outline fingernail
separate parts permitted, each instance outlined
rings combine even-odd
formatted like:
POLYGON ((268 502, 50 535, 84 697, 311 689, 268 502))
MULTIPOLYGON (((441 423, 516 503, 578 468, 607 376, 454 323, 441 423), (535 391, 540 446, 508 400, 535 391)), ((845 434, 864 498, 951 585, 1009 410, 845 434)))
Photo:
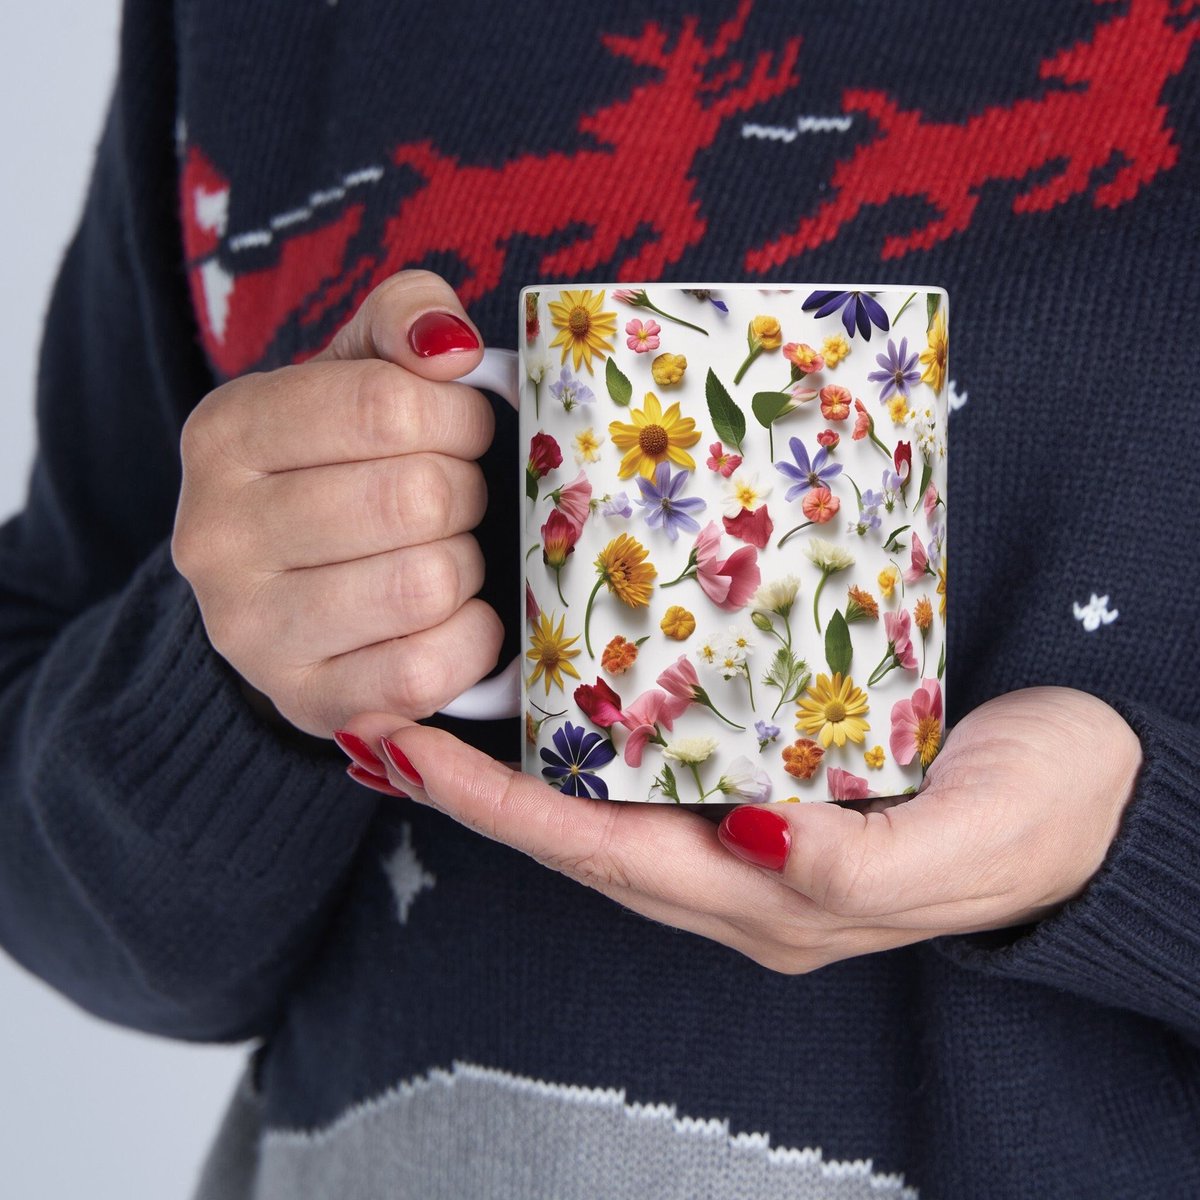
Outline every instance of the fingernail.
POLYGON ((464 321, 455 315, 447 312, 434 311, 423 314, 410 327, 408 335, 410 346, 416 354, 424 358, 434 357, 450 352, 478 349, 479 340, 472 328, 464 321))
POLYGON ((371 749, 364 739, 346 730, 334 730, 333 737, 336 744, 356 763, 371 773, 381 777, 386 777, 386 768, 384 763, 371 749))
POLYGON ((784 867, 789 853, 791 837, 788 823, 781 815, 771 810, 752 807, 739 807, 726 816, 718 828, 718 836, 725 847, 738 857, 754 865, 778 871, 784 867))
POLYGON ((396 788, 385 778, 373 774, 355 763, 351 763, 347 768, 347 773, 351 779, 365 787, 396 798, 409 799, 408 795, 396 788))
POLYGON ((385 755, 398 774, 406 781, 418 788, 424 788, 423 780, 421 776, 401 749, 392 741, 385 737, 381 739, 381 746, 385 755))

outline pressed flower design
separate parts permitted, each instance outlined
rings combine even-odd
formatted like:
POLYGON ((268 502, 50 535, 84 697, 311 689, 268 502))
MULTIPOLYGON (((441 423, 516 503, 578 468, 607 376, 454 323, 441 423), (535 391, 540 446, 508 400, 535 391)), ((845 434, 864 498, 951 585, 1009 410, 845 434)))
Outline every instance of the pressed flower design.
POLYGON ((659 464, 667 460, 692 472, 695 468, 695 460, 685 451, 701 439, 693 418, 681 416, 679 403, 673 403, 664 411, 656 395, 647 392, 642 409, 631 411, 632 423, 613 421, 608 428, 613 445, 624 452, 619 472, 620 479, 628 478, 639 472, 647 479, 652 479, 659 464))
POLYGON ((537 619, 530 639, 531 649, 525 654, 533 663, 533 670, 527 680, 527 685, 531 688, 541 678, 544 683, 545 692, 548 696, 552 683, 561 690, 564 686, 564 675, 579 679, 578 672, 570 661, 580 653, 577 648, 572 648, 579 637, 564 637, 565 617, 559 619, 556 626, 552 615, 543 611, 537 619))
POLYGON ((682 493, 690 474, 681 470, 673 475, 668 464, 663 461, 656 469, 653 482, 640 477, 636 480, 642 497, 636 502, 645 510, 646 523, 650 528, 662 528, 673 543, 677 540, 681 532, 696 533, 700 527, 693 514, 703 511, 707 504, 703 499, 683 497, 682 493))
POLYGON ((594 602, 601 587, 605 586, 622 603, 631 608, 644 607, 648 605, 657 571, 653 564, 647 561, 647 552, 640 542, 626 534, 621 534, 606 545, 598 557, 595 565, 599 577, 588 599, 584 624, 585 644, 589 654, 593 656, 590 639, 590 623, 594 602))
POLYGON ((566 794, 587 797, 609 798, 607 784, 596 772, 612 761, 616 753, 611 742, 594 732, 589 732, 569 721, 553 733, 554 752, 542 747, 540 757, 547 765, 542 768, 542 775, 553 785, 566 794))
POLYGON ((712 294, 655 283, 523 292, 519 330, 522 446, 526 448, 521 561, 526 579, 525 766, 564 796, 689 804, 861 799, 914 791, 945 740, 947 308, 943 296, 906 289, 799 292, 740 284, 712 294), (778 431, 788 445, 777 457, 778 431))
POLYGON ((813 737, 824 747, 829 747, 831 743, 841 747, 848 741, 862 743, 870 725, 865 719, 869 706, 866 694, 855 686, 852 679, 835 673, 832 678, 824 674, 818 675, 816 683, 810 687, 804 699, 799 702, 796 724, 797 730, 813 737))
POLYGON ((548 303, 553 326, 559 331, 550 344, 550 348, 561 347, 561 360, 564 364, 570 354, 576 372, 583 363, 591 374, 593 370, 593 357, 601 361, 614 350, 612 342, 616 333, 616 312, 603 312, 605 293, 601 290, 597 296, 591 290, 563 291, 558 300, 548 303))

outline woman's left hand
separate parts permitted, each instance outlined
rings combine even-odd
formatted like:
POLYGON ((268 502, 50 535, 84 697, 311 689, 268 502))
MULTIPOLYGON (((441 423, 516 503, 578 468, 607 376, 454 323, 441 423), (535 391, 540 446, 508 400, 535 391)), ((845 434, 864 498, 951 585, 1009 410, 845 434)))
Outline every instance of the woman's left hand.
POLYGON ((657 804, 621 803, 572 797, 507 767, 446 733, 383 714, 361 714, 349 729, 382 754, 384 736, 401 752, 386 766, 392 785, 491 839, 499 840, 654 920, 713 938, 775 971, 800 974, 840 960, 939 936, 1025 924, 1044 918, 1082 891, 1105 859, 1142 765, 1139 739, 1117 711, 1086 692, 1040 686, 1000 696, 975 709, 951 731, 916 796, 844 806, 830 803, 745 805, 731 811, 718 827, 697 813, 657 804), (420 781, 401 773, 407 764, 420 781))

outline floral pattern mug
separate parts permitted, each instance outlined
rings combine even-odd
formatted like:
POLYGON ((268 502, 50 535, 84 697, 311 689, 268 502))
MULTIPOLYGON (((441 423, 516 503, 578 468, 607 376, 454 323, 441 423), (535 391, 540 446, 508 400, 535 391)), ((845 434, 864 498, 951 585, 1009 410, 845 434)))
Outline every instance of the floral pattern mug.
POLYGON ((521 489, 526 637, 522 660, 445 711, 488 717, 510 710, 518 673, 526 734, 524 768, 569 795, 687 804, 860 799, 915 791, 943 741, 945 708, 948 298, 942 288, 847 285, 647 285, 544 285, 521 291, 516 388, 497 351, 466 381, 519 398, 521 445, 528 447, 521 489))

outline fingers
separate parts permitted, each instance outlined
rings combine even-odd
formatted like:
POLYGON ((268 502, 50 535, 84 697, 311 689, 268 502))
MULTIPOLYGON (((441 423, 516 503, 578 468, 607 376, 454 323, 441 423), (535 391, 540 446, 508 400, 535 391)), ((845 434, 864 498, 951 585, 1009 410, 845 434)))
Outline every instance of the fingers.
POLYGON ((977 792, 969 796, 948 788, 942 791, 931 786, 905 803, 867 812, 826 804, 752 806, 764 816, 753 819, 735 816, 722 825, 722 840, 730 851, 760 865, 766 864, 766 850, 775 850, 787 860, 777 874, 786 884, 830 914, 851 921, 869 920, 904 927, 903 914, 913 913, 924 926, 942 919, 927 911, 941 905, 983 899, 988 895, 986 836, 987 809, 977 792))
POLYGON ((319 713, 326 735, 342 727, 356 712, 385 710, 413 720, 428 717, 476 683, 496 665, 503 637, 503 626, 493 610, 481 600, 470 599, 438 626, 360 649, 320 662, 309 670, 301 689, 301 703, 306 710, 319 713))
POLYGON ((435 806, 485 836, 504 843, 646 915, 709 936, 731 928, 725 916, 775 906, 786 891, 774 880, 749 872, 719 847, 711 822, 673 807, 594 800, 567 795, 528 775, 516 772, 443 731, 419 726, 407 726, 389 734, 421 779, 407 778, 405 787, 417 783, 435 806))
POLYGON ((285 368, 266 374, 245 376, 212 393, 190 417, 187 428, 191 446, 210 458, 218 456, 255 475, 333 464, 389 458, 423 452, 443 454, 466 460, 479 458, 491 443, 495 425, 491 405, 478 391, 465 385, 420 379, 389 363, 329 361, 285 368))
POLYGON ((431 380, 452 380, 474 368, 481 359, 482 339, 448 283, 429 271, 411 270, 398 273, 374 289, 350 321, 317 358, 321 360, 382 359, 431 380))
POLYGON ((296 662, 311 664, 441 625, 479 591, 484 579, 484 559, 474 536, 465 533, 424 546, 408 547, 350 561, 283 572, 269 580, 256 597, 256 606, 263 614, 263 627, 274 621, 276 650, 291 650, 296 662), (292 614, 287 624, 280 620, 281 613, 292 614))
POLYGON ((241 527, 254 543, 244 548, 244 557, 267 570, 287 571, 380 554, 399 547, 420 545, 466 532, 479 524, 487 506, 487 488, 478 465, 440 454, 413 454, 398 458, 358 464, 339 464, 261 477, 245 485, 237 501, 258 518, 243 521, 241 527))

